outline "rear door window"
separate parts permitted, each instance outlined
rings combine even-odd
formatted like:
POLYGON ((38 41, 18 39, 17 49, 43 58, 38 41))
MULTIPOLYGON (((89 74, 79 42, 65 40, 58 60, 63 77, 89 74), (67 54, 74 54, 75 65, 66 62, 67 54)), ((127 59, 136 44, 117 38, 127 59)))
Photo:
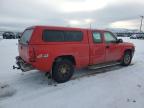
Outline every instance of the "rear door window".
POLYGON ((96 43, 102 43, 102 38, 101 33, 97 32, 93 32, 93 42, 96 43))
POLYGON ((20 43, 27 44, 28 44, 29 41, 33 32, 33 29, 28 29, 26 30, 25 30, 20 39, 20 43))

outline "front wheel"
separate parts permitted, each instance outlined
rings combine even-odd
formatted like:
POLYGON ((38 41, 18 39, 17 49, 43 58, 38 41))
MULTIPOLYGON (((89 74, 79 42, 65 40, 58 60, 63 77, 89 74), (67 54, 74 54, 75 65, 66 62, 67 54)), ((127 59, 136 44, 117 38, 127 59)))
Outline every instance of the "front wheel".
POLYGON ((69 80, 70 80, 70 79, 72 76, 74 72, 74 66, 72 62, 66 59, 62 59, 64 60, 56 61, 56 62, 53 67, 52 72, 52 77, 55 81, 59 83, 63 83, 69 80))
POLYGON ((126 51, 124 54, 123 58, 121 62, 121 65, 126 66, 127 66, 131 63, 132 57, 132 55, 130 51, 126 51))

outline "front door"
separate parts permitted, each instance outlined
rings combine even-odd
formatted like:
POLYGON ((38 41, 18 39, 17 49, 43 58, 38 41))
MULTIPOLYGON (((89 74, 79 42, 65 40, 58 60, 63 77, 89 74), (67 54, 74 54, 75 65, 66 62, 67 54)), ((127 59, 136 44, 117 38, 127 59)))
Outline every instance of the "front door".
POLYGON ((117 39, 112 33, 108 32, 104 32, 105 47, 106 49, 106 62, 116 61, 119 60, 119 59, 121 56, 120 50, 121 52, 120 48, 120 44, 116 42, 117 40, 117 39))

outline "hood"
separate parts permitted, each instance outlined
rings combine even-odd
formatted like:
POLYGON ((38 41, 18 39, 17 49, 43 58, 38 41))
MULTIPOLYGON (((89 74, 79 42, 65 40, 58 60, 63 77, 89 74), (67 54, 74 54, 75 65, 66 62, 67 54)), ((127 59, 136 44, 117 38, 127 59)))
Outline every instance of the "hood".
POLYGON ((120 44, 123 46, 128 47, 134 49, 135 49, 135 45, 132 43, 128 42, 124 42, 120 44))

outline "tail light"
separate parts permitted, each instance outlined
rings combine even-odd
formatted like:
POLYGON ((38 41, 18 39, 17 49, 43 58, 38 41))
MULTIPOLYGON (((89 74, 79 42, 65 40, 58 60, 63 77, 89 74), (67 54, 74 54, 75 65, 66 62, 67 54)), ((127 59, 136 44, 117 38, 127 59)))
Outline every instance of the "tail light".
POLYGON ((29 61, 31 62, 35 62, 36 61, 36 57, 35 50, 33 47, 30 47, 29 50, 29 61))

